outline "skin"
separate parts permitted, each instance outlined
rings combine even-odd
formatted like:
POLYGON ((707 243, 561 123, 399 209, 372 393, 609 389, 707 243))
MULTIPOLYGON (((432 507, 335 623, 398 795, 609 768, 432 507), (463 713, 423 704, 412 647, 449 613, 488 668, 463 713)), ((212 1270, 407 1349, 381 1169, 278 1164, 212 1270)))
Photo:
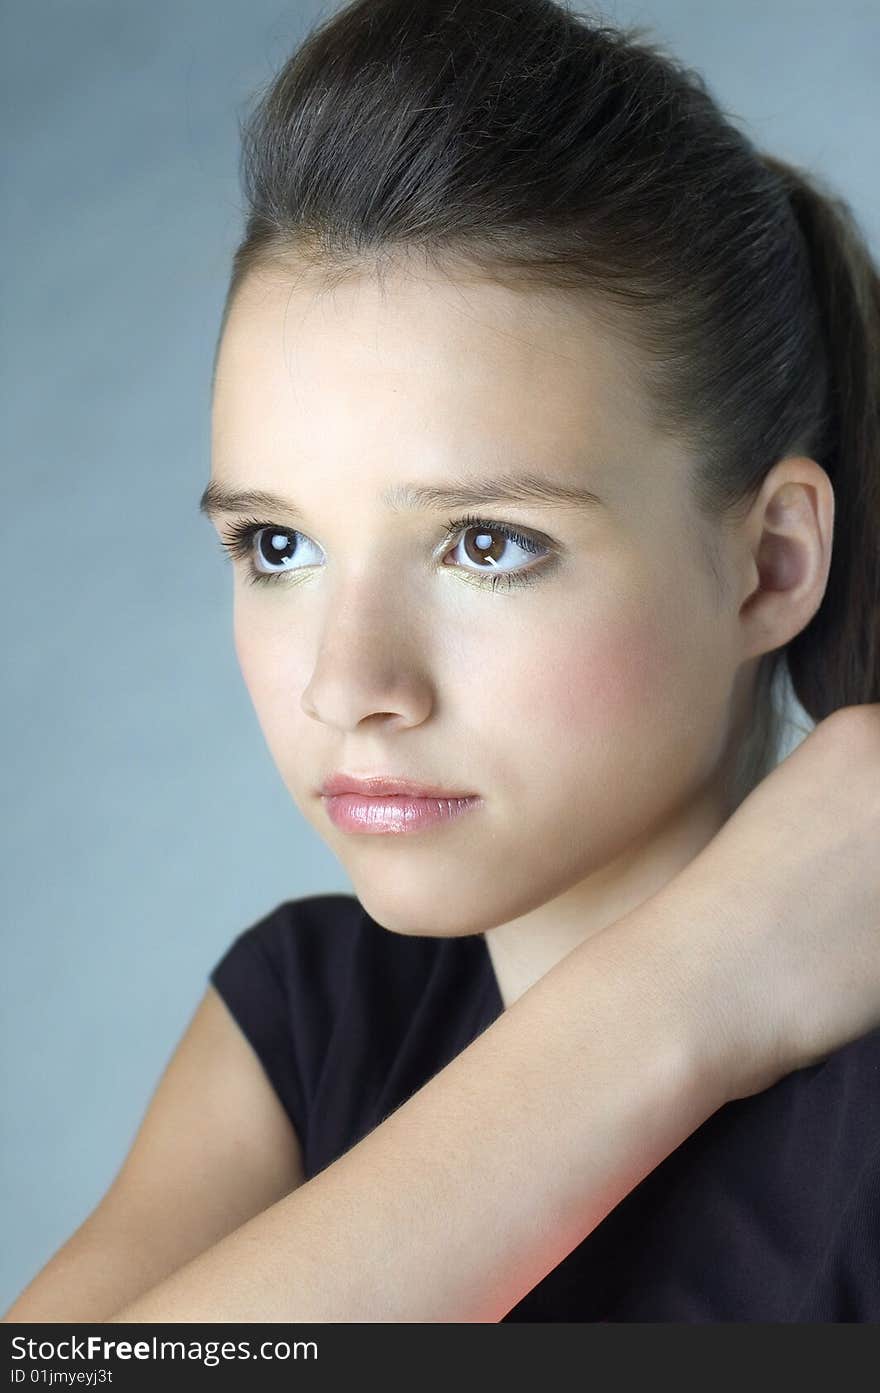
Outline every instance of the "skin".
MULTIPOLYGON (((234 628, 237 659, 269 749, 295 805, 343 865, 364 908, 392 933, 449 937, 484 933, 506 1008, 571 950, 658 891, 708 843, 729 815, 729 777, 760 655, 784 645, 807 624, 822 600, 830 564, 834 496, 828 476, 814 460, 792 456, 777 463, 743 522, 714 534, 689 499, 685 450, 653 430, 635 362, 572 293, 511 289, 471 275, 410 270, 401 262, 382 284, 366 270, 328 290, 317 270, 286 267, 251 275, 233 304, 219 348, 212 408, 212 478, 231 487, 267 489, 296 501, 298 511, 250 516, 301 538, 289 573, 270 585, 248 585, 246 560, 234 561, 234 628), (467 544, 481 529, 459 532, 442 548, 446 522, 468 510, 391 511, 378 498, 390 484, 476 479, 506 468, 587 484, 603 502, 593 509, 495 502, 472 511, 555 545, 555 565, 494 534, 503 569, 533 569, 534 584, 492 590, 467 544), (316 790, 324 777, 337 771, 402 774, 483 798, 466 816, 415 836, 353 836, 334 827, 316 790), (709 546, 715 547, 722 587, 708 569, 709 546)), ((214 524, 223 536, 233 519, 218 514, 214 524)))

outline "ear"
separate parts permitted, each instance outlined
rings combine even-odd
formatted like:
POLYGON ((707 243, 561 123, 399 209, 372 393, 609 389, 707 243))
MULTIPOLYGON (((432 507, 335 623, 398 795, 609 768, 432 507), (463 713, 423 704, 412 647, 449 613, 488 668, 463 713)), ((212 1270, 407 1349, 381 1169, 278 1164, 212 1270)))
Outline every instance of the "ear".
POLYGON ((744 630, 744 657, 759 656, 783 646, 807 626, 821 604, 827 584, 833 539, 834 493, 828 474, 816 461, 805 457, 788 457, 776 464, 764 481, 760 492, 742 526, 743 558, 743 598, 739 614, 744 630))

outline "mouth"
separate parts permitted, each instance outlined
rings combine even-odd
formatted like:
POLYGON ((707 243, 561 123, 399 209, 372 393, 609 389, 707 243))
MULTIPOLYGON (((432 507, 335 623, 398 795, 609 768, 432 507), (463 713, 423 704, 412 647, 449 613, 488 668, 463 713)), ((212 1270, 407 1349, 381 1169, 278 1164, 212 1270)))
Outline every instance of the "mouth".
POLYGON ((332 796, 324 796, 323 802, 329 817, 336 827, 345 832, 367 834, 414 834, 449 823, 483 802, 478 796, 458 798, 416 797, 401 794, 370 797, 360 794, 344 793, 332 796))
POLYGON ((446 825, 483 802, 477 794, 451 792, 440 787, 394 776, 357 777, 339 774, 326 779, 320 790, 325 809, 333 825, 344 832, 366 834, 411 834, 446 825))
POLYGON ((339 773, 329 776, 323 783, 319 791, 324 798, 350 794, 372 799, 390 797, 395 797, 409 800, 426 798, 435 799, 465 799, 478 797, 473 792, 444 788, 436 784, 417 781, 401 776, 390 775, 360 776, 339 773))

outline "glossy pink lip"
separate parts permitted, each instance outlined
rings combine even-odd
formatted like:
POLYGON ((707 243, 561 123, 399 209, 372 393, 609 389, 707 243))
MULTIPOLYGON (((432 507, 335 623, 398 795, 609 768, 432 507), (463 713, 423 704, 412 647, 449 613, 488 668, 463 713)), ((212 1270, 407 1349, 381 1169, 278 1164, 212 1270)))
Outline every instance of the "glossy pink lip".
POLYGON ((476 797, 473 793, 445 789, 433 784, 425 784, 405 778, 388 775, 361 777, 338 773, 326 778, 319 791, 328 798, 344 794, 357 794, 371 798, 383 797, 393 795, 403 795, 410 799, 428 798, 451 799, 463 799, 476 797))
POLYGON ((371 834, 412 834, 455 819, 468 810, 479 806, 482 802, 481 797, 430 797, 399 793, 376 796, 345 792, 323 797, 328 817, 339 829, 347 832, 371 834))

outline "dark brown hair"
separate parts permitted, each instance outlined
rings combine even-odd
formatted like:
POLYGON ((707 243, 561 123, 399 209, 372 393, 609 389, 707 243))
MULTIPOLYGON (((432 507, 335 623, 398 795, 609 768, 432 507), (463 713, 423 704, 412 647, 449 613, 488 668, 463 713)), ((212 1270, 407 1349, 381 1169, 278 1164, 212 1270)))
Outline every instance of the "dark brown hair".
POLYGON ((600 319, 634 350, 657 431, 672 433, 696 461, 690 482, 696 507, 719 528, 745 516, 773 463, 787 455, 806 454, 825 468, 835 492, 834 540, 827 588, 815 617, 785 646, 760 658, 753 711, 738 778, 738 800, 774 765, 779 731, 770 687, 784 659, 796 697, 814 722, 843 706, 880 701, 880 279, 849 205, 818 178, 758 149, 716 103, 702 77, 651 40, 644 26, 621 29, 545 0, 357 0, 315 28, 262 93, 241 131, 241 177, 247 204, 246 232, 237 248, 220 331, 242 279, 262 267, 308 264, 325 272, 328 284, 411 253, 458 272, 523 285, 563 287, 587 296, 600 319))

